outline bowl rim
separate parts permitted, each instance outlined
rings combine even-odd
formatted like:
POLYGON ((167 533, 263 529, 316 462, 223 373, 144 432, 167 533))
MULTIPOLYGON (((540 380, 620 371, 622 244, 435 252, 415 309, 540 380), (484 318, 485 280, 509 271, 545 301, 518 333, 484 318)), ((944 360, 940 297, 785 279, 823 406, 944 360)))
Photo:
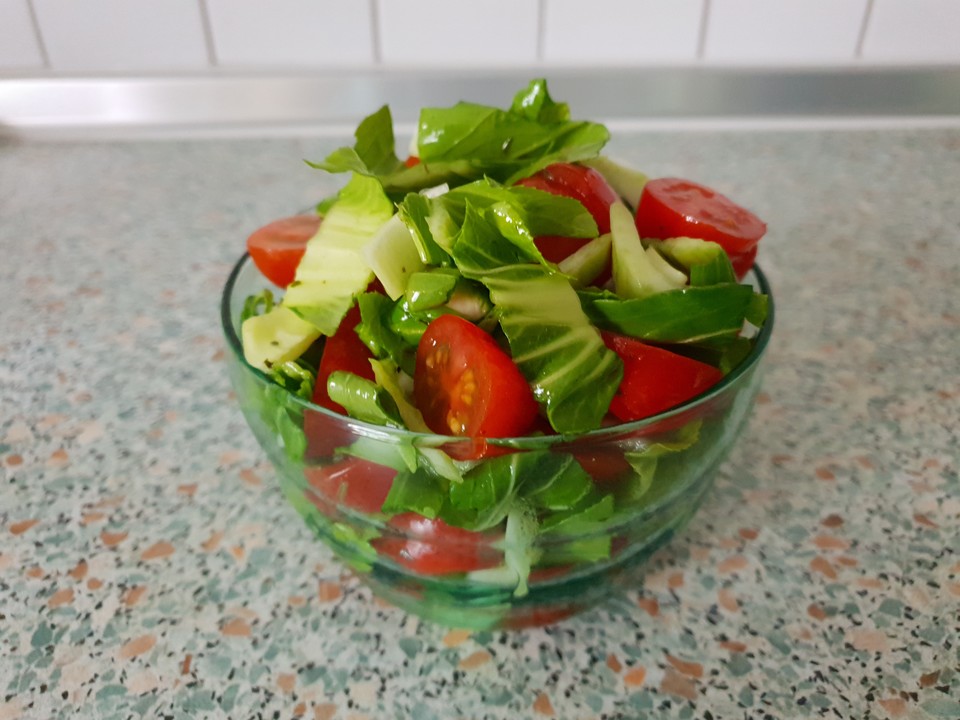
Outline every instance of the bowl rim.
MULTIPOLYGON (((716 384, 702 393, 668 410, 639 420, 599 427, 585 432, 484 439, 487 444, 500 447, 529 449, 547 448, 566 443, 594 440, 608 440, 622 434, 631 434, 654 427, 663 421, 689 412, 719 396, 757 365, 764 354, 772 335, 775 322, 775 304, 769 280, 756 263, 746 276, 755 275, 757 289, 768 297, 768 310, 764 325, 758 330, 752 350, 743 360, 716 384)), ((474 438, 418 432, 407 429, 376 425, 337 413, 287 391, 291 403, 349 425, 369 437, 402 439, 405 443, 416 437, 416 444, 423 447, 434 447, 460 442, 472 442, 474 438)), ((220 306, 221 325, 228 345, 246 371, 252 373, 259 381, 275 385, 267 374, 249 364, 245 358, 241 340, 235 328, 231 300, 234 288, 241 273, 252 262, 249 253, 245 252, 234 265, 224 286, 220 306)), ((269 286, 269 282, 264 276, 264 285, 269 286)))

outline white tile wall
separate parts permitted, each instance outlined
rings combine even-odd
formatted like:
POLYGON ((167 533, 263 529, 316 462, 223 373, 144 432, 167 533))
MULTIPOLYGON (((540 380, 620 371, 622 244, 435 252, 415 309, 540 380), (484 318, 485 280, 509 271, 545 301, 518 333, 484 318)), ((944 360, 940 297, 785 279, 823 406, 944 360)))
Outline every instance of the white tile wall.
POLYGON ((725 63, 762 64, 776 63, 791 64, 823 64, 851 62, 854 58, 868 0, 711 0, 704 54, 705 60, 725 63))
POLYGON ((233 69, 392 67, 436 69, 534 67, 629 66, 702 63, 765 66, 808 64, 834 65, 935 63, 960 65, 960 0, 0 0, 0 76, 115 73, 130 74, 206 71, 217 65, 233 69))
POLYGON ((491 0, 460 2, 453 0, 378 0, 378 28, 382 60, 386 65, 409 66, 415 65, 441 69, 455 67, 498 67, 533 64, 537 59, 538 0, 491 0))
POLYGON ((44 60, 33 25, 27 0, 0 0, 0 69, 27 68, 43 68, 44 60))
POLYGON ((543 23, 543 58, 547 63, 584 65, 664 63, 692 63, 697 59, 704 0, 590 0, 550 0, 545 5, 543 23))
POLYGON ((875 0, 868 23, 862 51, 863 60, 880 62, 925 63, 960 63, 960 3, 956 0, 875 0))
POLYGON ((209 60, 198 0, 31 0, 35 8, 52 69, 56 70, 94 72, 130 72, 179 70, 206 67, 209 60))
POLYGON ((216 61, 220 66, 276 67, 370 66, 374 61, 374 39, 372 35, 371 0, 218 0, 206 0, 216 61))

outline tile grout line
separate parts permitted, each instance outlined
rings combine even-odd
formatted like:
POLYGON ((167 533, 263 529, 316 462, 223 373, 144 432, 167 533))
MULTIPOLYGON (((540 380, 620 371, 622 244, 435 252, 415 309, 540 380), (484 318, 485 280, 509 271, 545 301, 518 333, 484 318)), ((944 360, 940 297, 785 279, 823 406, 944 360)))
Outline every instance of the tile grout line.
POLYGON ((373 64, 379 66, 383 65, 380 26, 380 13, 379 0, 368 0, 369 4, 371 25, 371 36, 373 64))
POLYGON ((705 57, 709 19, 711 8, 711 0, 703 0, 700 24, 696 52, 696 60, 703 61, 705 57))
POLYGON ((859 32, 854 52, 854 59, 862 59, 863 55, 863 48, 872 15, 874 4, 874 0, 867 0, 865 8, 864 15, 859 32))
POLYGON ((28 0, 26 2, 39 52, 45 69, 52 69, 49 54, 43 36, 33 0, 28 0))
POLYGON ((198 0, 198 4, 201 18, 201 24, 203 31, 207 52, 208 63, 213 67, 218 67, 218 59, 216 53, 212 25, 206 0, 198 0))

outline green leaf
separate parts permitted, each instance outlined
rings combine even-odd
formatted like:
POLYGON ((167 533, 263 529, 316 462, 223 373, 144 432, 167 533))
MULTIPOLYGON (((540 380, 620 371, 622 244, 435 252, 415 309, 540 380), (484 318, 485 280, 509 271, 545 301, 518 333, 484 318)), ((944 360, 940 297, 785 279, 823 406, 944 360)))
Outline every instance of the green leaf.
POLYGON ((424 264, 432 266, 446 266, 450 264, 450 259, 448 254, 434 238, 429 220, 432 210, 430 199, 419 193, 408 193, 398 208, 398 214, 409 230, 416 246, 421 259, 424 264))
POLYGON ((493 224, 469 203, 466 203, 464 218, 453 248, 453 256, 458 268, 464 276, 484 282, 483 276, 511 266, 521 265, 527 262, 528 258, 515 244, 503 237, 493 224))
POLYGON ((344 407, 350 417, 373 424, 397 427, 403 427, 398 408, 390 395, 376 384, 355 374, 343 371, 332 372, 327 381, 328 394, 332 401, 344 407))
POLYGON ((447 205, 455 216, 464 214, 464 205, 468 203, 479 209, 504 204, 515 210, 517 219, 531 236, 555 235, 588 239, 598 236, 598 228, 592 215, 578 200, 523 186, 503 186, 487 177, 451 191, 436 200, 447 205))
POLYGON ((485 461, 464 475, 462 483, 450 485, 449 504, 444 510, 445 520, 453 525, 470 530, 485 530, 496 526, 502 522, 511 508, 517 492, 531 466, 536 466, 537 460, 533 453, 515 453, 485 461))
POLYGON ((539 559, 540 553, 534 546, 538 525, 535 513, 527 504, 521 501, 514 504, 508 512, 503 544, 505 565, 513 571, 517 577, 517 585, 514 593, 514 597, 523 597, 529 593, 527 582, 532 565, 539 559))
POLYGON ((405 296, 406 306, 408 310, 416 312, 433 308, 445 304, 449 299, 460 278, 460 274, 457 270, 450 268, 439 268, 412 274, 409 280, 405 296))
POLYGON ((506 240, 468 205, 462 231, 454 248, 454 258, 465 276, 479 280, 487 287, 510 345, 512 358, 530 384, 537 400, 544 406, 551 425, 559 432, 580 432, 598 427, 622 378, 622 364, 616 354, 608 350, 583 311, 579 298, 567 279, 540 266, 522 263, 519 250, 506 240))
MULTIPOLYGON (((406 427, 415 432, 430 432, 420 412, 413 403, 409 395, 402 387, 404 381, 402 373, 395 363, 387 359, 379 361, 375 360, 371 361, 371 367, 373 371, 376 383, 381 387, 391 396, 406 427)), ((412 381, 408 374, 405 379, 412 388, 412 381)))
POLYGON ((562 112, 546 96, 539 100, 535 92, 527 105, 520 104, 520 112, 506 111, 478 104, 462 102, 450 108, 425 108, 421 113, 418 128, 418 154, 425 165, 434 162, 469 161, 478 171, 474 177, 485 175, 510 184, 554 162, 571 162, 596 156, 609 139, 609 134, 604 126, 593 123, 561 120, 562 112))
POLYGON ((396 303, 383 294, 371 292, 360 295, 358 301, 361 317, 361 321, 356 330, 358 336, 376 358, 381 359, 388 358, 409 375, 413 374, 415 363, 415 342, 412 346, 405 338, 396 332, 393 317, 396 306, 402 304, 402 300, 396 303))
POLYGON ((522 496, 536 508, 554 511, 567 510, 576 506, 593 488, 593 483, 590 477, 572 455, 562 453, 547 452, 539 454, 537 467, 530 470, 530 479, 525 482, 522 488, 522 496))
POLYGON ((579 295, 584 311, 591 321, 599 327, 650 342, 689 344, 731 340, 739 335, 751 304, 754 293, 750 287, 733 282, 701 287, 689 287, 666 291, 640 298, 624 300, 609 292, 580 291, 579 295))
POLYGON ((245 300, 241 311, 240 318, 241 324, 251 317, 267 314, 274 308, 274 298, 271 289, 265 289, 259 293, 248 296, 245 300))
POLYGON ((615 502, 613 494, 605 494, 584 507, 576 508, 567 512, 557 513, 546 518, 541 525, 541 532, 576 535, 595 531, 603 527, 603 522, 607 520, 613 515, 615 502))
POLYGON ((736 278, 732 265, 727 254, 718 243, 687 237, 679 237, 666 240, 645 240, 643 241, 676 264, 684 268, 688 275, 692 286, 706 286, 718 284, 736 283, 736 278))
POLYGON ((413 512, 428 518, 433 519, 437 517, 445 499, 445 494, 436 477, 424 469, 419 469, 414 472, 399 473, 394 479, 389 492, 381 508, 382 512, 389 514, 395 514, 405 512, 413 512))
POLYGON ((344 454, 366 460, 372 463, 393 469, 399 472, 415 472, 419 466, 417 451, 409 442, 399 442, 395 443, 387 442, 380 438, 362 437, 358 437, 349 445, 338 450, 344 454))
POLYGON ((351 148, 343 147, 336 150, 323 161, 318 163, 307 162, 312 167, 334 173, 345 172, 354 172, 371 176, 388 175, 401 169, 404 165, 395 155, 395 143, 392 117, 388 106, 383 106, 379 110, 362 120, 355 132, 356 144, 351 148))
POLYGON ((745 314, 746 320, 759 329, 765 322, 769 312, 769 296, 759 293, 754 293, 751 297, 745 314))
POLYGON ((545 81, 535 80, 517 95, 510 111, 463 101, 449 108, 424 108, 418 123, 418 154, 422 162, 408 169, 395 155, 392 122, 388 108, 382 108, 360 123, 353 146, 338 149, 321 162, 307 162, 313 167, 331 172, 353 172, 376 178, 390 198, 399 199, 405 194, 446 183, 453 187, 486 175, 509 184, 554 162, 571 162, 596 156, 610 137, 606 127, 595 123, 570 121, 567 106, 550 98, 545 81))
POLYGON ((550 96, 545 79, 533 79, 527 87, 521 90, 515 95, 511 108, 511 112, 529 120, 545 123, 555 123, 569 120, 569 109, 566 103, 555 103, 550 96))
POLYGON ((288 361, 272 367, 268 376, 277 384, 302 399, 311 400, 315 378, 315 374, 310 370, 296 361, 288 361))
POLYGON ((315 236, 308 242, 305 253, 297 268, 296 275, 283 300, 283 306, 291 309, 325 335, 332 335, 354 302, 354 297, 365 289, 374 276, 363 254, 363 248, 385 222, 393 215, 394 209, 377 180, 355 174, 341 192, 339 200, 329 211, 315 236))

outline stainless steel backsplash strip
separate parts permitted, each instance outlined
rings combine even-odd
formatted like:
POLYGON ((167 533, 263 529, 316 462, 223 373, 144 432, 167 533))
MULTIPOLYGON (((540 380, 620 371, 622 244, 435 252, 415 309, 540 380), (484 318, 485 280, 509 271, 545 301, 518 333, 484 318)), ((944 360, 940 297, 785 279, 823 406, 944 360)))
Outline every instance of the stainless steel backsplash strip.
POLYGON ((336 73, 266 75, 221 73, 170 77, 29 77, 0 79, 0 135, 43 137, 148 135, 170 133, 207 135, 281 131, 315 132, 347 127, 382 104, 389 103, 398 124, 413 123, 421 106, 449 104, 463 99, 502 106, 508 104, 514 92, 534 76, 548 76, 552 95, 569 102, 576 117, 669 125, 668 121, 760 121, 846 119, 912 119, 951 123, 960 118, 960 67, 791 69, 721 68, 695 66, 680 68, 585 70, 550 70, 542 68, 496 72, 348 71, 336 73))

